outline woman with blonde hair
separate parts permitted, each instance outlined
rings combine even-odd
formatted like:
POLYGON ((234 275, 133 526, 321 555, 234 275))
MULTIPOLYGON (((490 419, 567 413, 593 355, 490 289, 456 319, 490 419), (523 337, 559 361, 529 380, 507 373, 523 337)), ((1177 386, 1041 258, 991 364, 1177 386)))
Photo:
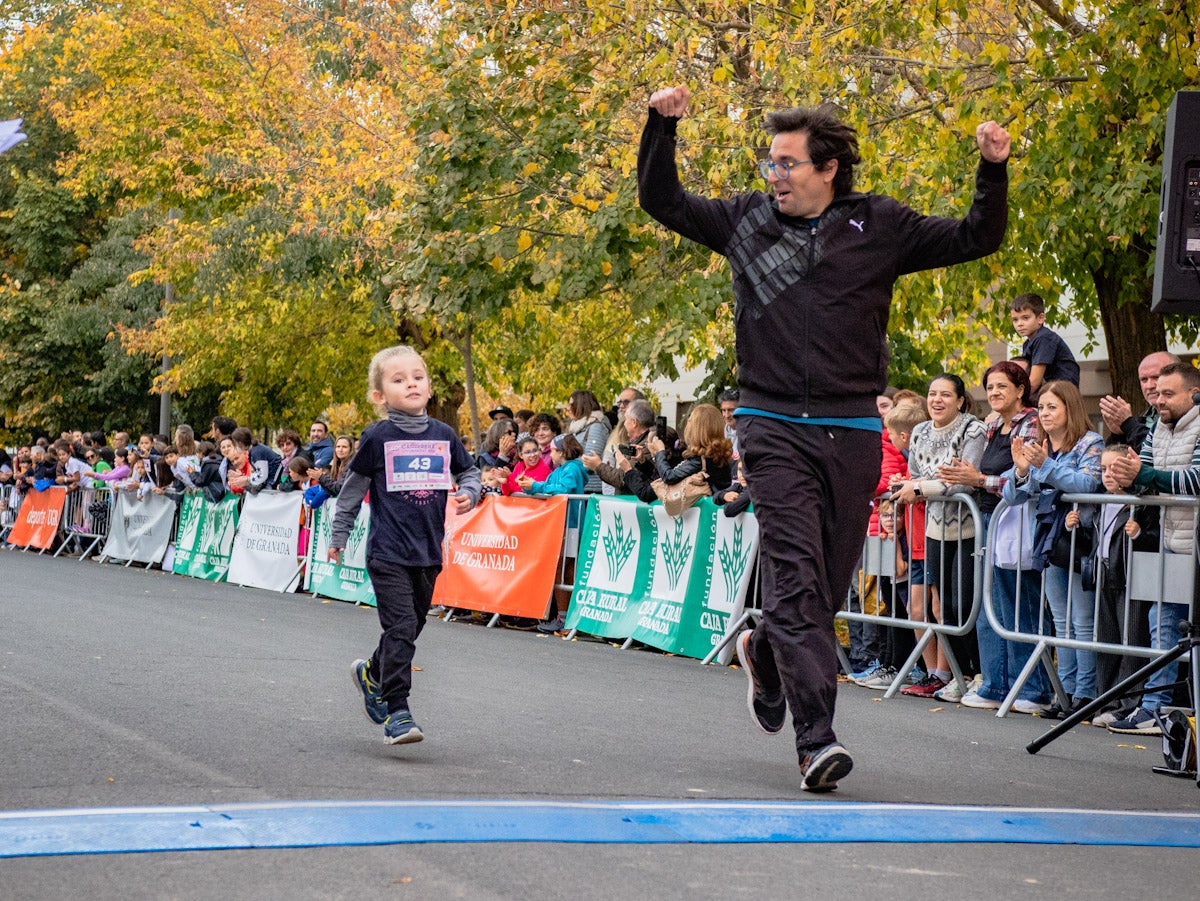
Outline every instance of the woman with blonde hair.
POLYGON ((653 454, 655 468, 660 478, 667 484, 675 484, 696 473, 705 471, 714 494, 729 488, 731 480, 732 443, 726 438, 724 417, 716 406, 709 404, 697 404, 691 411, 684 429, 683 441, 685 445, 682 462, 672 468, 668 461, 668 449, 656 433, 646 440, 646 447, 653 454))

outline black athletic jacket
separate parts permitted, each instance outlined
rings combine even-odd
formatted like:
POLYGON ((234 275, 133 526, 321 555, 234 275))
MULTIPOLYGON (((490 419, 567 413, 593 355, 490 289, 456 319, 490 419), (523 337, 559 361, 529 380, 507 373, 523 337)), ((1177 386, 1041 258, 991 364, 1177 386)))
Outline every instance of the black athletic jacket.
POLYGON ((855 193, 836 198, 813 228, 805 221, 781 214, 769 193, 754 192, 724 200, 703 198, 683 192, 675 165, 675 126, 678 120, 651 111, 641 139, 638 162, 639 198, 642 208, 665 226, 727 257, 732 268, 736 324, 736 352, 741 405, 798 417, 877 417, 875 398, 886 387, 887 350, 885 337, 894 283, 900 275, 977 259, 999 248, 1007 223, 1007 165, 979 162, 973 206, 963 220, 923 216, 887 196, 855 193))

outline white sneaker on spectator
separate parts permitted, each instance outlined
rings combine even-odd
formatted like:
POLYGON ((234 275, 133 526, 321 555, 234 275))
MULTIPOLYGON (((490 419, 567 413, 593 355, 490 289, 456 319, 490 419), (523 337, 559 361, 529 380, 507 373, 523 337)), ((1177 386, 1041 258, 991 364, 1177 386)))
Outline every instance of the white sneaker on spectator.
POLYGON ((1099 714, 1091 719, 1091 724, 1101 728, 1105 728, 1122 718, 1121 714, 1117 711, 1106 711, 1099 714))
POLYGON ((1050 709, 1051 705, 1038 703, 1025 699, 1016 699, 1010 709, 1013 712, 1030 715, 1045 715, 1050 709))
POLYGON ((877 672, 881 669, 881 663, 877 660, 873 660, 860 671, 850 673, 850 680, 856 684, 861 686, 877 672))
POLYGON ((933 693, 933 698, 949 703, 960 703, 963 697, 962 691, 959 687, 958 681, 952 678, 946 685, 933 693))
POLYGON ((959 702, 962 706, 978 709, 999 709, 1001 702, 980 696, 977 690, 973 689, 962 696, 959 702))
POLYGON ((881 667, 873 676, 857 684, 859 684, 870 689, 879 690, 887 690, 895 679, 898 671, 891 667, 881 667))

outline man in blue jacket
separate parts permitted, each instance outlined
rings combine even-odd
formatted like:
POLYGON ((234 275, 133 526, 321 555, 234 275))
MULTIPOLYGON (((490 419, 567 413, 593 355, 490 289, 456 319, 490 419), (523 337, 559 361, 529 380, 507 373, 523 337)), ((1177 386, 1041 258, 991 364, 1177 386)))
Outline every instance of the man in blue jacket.
POLYGON ((764 615, 758 627, 739 636, 737 650, 749 680, 748 703, 758 727, 769 733, 781 732, 790 706, 805 791, 830 791, 854 764, 833 732, 837 661, 833 619, 847 593, 860 553, 881 464, 881 425, 875 399, 887 385, 886 330, 895 280, 903 274, 978 259, 998 249, 1006 229, 1009 134, 993 121, 979 126, 975 136, 981 154, 973 206, 962 220, 923 216, 887 196, 853 192, 853 166, 859 162, 856 133, 825 109, 785 109, 767 117, 772 146, 759 168, 770 189, 722 199, 702 198, 682 190, 675 162, 675 125, 686 113, 690 91, 681 85, 654 92, 638 155, 639 200, 643 209, 668 228, 727 257, 733 277, 739 406, 735 413, 739 447, 760 529, 764 615))
POLYGON ((331 464, 334 453, 334 441, 328 436, 328 425, 319 419, 310 424, 310 444, 303 449, 303 453, 309 457, 314 463, 314 468, 327 469, 331 464))

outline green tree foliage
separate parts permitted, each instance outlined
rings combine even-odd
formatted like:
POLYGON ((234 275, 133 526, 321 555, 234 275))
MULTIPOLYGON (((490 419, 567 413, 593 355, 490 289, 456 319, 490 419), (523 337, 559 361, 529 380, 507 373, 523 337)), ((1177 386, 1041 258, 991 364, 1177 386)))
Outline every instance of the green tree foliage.
MULTIPOLYGON (((92 328, 92 360, 131 355, 145 375, 165 353, 174 367, 154 384, 265 425, 303 418, 362 395, 362 374, 372 349, 402 339, 426 351, 450 419, 470 360, 482 388, 496 396, 515 390, 544 407, 585 386, 604 396, 646 372, 671 374, 679 363, 709 363, 723 384, 733 366, 729 275, 722 259, 657 227, 636 207, 635 158, 648 95, 659 86, 687 82, 696 100, 679 133, 684 185, 706 196, 763 188, 753 165, 764 144, 763 112, 786 105, 833 102, 862 135, 858 188, 887 192, 930 214, 961 215, 970 201, 977 123, 996 118, 1014 133, 1011 229, 1004 250, 982 262, 901 279, 892 320, 895 381, 914 384, 935 361, 968 375, 979 370, 988 333, 1009 339, 1005 301, 1020 290, 1038 290, 1055 301, 1049 320, 1103 324, 1119 389, 1129 397, 1136 358, 1164 342, 1163 322, 1147 313, 1166 107, 1176 90, 1197 86, 1197 4, 1179 1, 883 0, 851 4, 812 0, 773 4, 702 0, 689 3, 429 0, 417 5, 129 0, 58 5, 7 3, 0 12, 39 26, 7 43, 0 66, 4 115, 25 115, 31 139, 5 158, 0 175, 0 399, 27 427, 72 413, 75 395, 48 384, 17 401, 15 373, 45 375, 31 365, 45 345, 63 349, 72 366, 84 365, 67 326, 92 328), (117 317, 115 288, 101 273, 147 294, 117 317), (57 320, 45 312, 65 299, 98 309, 57 320), (150 301, 169 281, 177 300, 166 309, 150 301)), ((68 381, 93 387, 104 379, 89 370, 68 381)), ((1171 325, 1177 335, 1196 337, 1187 322, 1171 325)))
MULTIPOLYGON (((121 348, 118 329, 142 322, 157 310, 159 292, 130 285, 126 277, 148 264, 134 247, 140 219, 135 213, 124 217, 101 199, 64 185, 56 161, 75 146, 72 139, 45 107, 44 96, 54 78, 65 35, 61 27, 12 37, 0 66, 0 118, 21 117, 32 138, 8 153, 0 164, 0 438, 26 437, 31 432, 56 432, 68 426, 141 428, 148 423, 151 361, 121 348)), ((51 10, 59 27, 70 21, 71 8, 51 10)), ((18 17, 25 11, 6 8, 5 12, 18 17)))

